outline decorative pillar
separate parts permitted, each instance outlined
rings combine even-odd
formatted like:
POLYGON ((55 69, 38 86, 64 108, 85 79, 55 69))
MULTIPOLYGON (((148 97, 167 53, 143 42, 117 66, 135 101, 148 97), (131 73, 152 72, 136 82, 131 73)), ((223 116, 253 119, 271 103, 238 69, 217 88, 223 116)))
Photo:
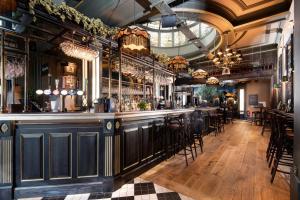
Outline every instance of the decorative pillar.
POLYGON ((88 98, 89 94, 88 85, 88 65, 87 60, 82 60, 82 89, 84 92, 82 106, 87 107, 88 107, 88 98))
POLYGON ((119 59, 119 87, 118 85, 119 89, 118 94, 119 108, 119 112, 122 112, 122 72, 121 68, 123 67, 121 67, 122 61, 122 51, 120 48, 119 59))
POLYGON ((25 54, 26 52, 25 59, 25 64, 24 68, 25 66, 24 73, 24 105, 23 112, 27 112, 28 110, 28 76, 29 60, 29 39, 27 36, 25 39, 25 54))
POLYGON ((108 68, 109 72, 108 89, 108 98, 111 98, 111 93, 112 85, 111 87, 112 77, 112 46, 110 41, 109 46, 109 64, 108 68))
POLYGON ((294 54, 294 78, 295 76, 294 83, 294 145, 293 149, 294 151, 293 155, 294 159, 294 166, 291 170, 292 174, 291 175, 291 180, 290 187, 291 185, 290 193, 291 191, 290 199, 293 200, 299 199, 300 195, 300 175, 299 171, 300 167, 300 125, 299 120, 300 122, 300 78, 299 80, 300 74, 300 56, 299 58, 300 52, 300 11, 299 13, 300 7, 300 0, 296 0, 292 2, 292 6, 294 4, 294 54))
POLYGON ((12 123, 9 121, 0 121, 0 199, 7 200, 11 200, 13 195, 12 187, 13 171, 12 163, 13 153, 13 140, 12 131, 13 133, 12 123))
POLYGON ((145 69, 143 66, 143 71, 144 75, 143 80, 143 99, 146 100, 146 82, 145 73, 145 69))
POLYGON ((152 101, 154 102, 152 102, 153 108, 153 110, 156 110, 156 88, 155 73, 155 58, 153 55, 153 90, 152 95, 153 93, 153 97, 152 101))
POLYGON ((96 67, 98 68, 98 84, 97 82, 98 86, 97 95, 98 98, 102 98, 103 94, 102 96, 103 79, 103 64, 102 66, 103 60, 103 50, 102 45, 99 49, 99 57, 97 58, 98 62, 96 67))
POLYGON ((5 102, 4 102, 5 100, 4 95, 5 97, 5 92, 4 88, 5 90, 4 84, 5 86, 5 81, 4 76, 5 76, 4 59, 4 45, 5 31, 3 30, 1 30, 1 45, 0 49, 1 53, 0 58, 1 56, 0 70, 1 78, 0 76, 1 82, 1 88, 0 92, 1 97, 0 102, 1 100, 0 105, 0 109, 1 113, 4 113, 5 111, 5 102))

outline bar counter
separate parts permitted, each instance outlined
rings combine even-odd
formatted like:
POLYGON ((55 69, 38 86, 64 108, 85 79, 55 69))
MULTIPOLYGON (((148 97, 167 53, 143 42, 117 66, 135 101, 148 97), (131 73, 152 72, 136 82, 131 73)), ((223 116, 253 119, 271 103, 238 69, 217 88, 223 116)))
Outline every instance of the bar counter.
MULTIPOLYGON (((164 118, 168 115, 178 115, 185 113, 193 112, 195 108, 189 109, 112 113, 72 113, 0 114, 0 199, 25 198, 43 196, 57 196, 77 193, 100 192, 108 192, 113 190, 123 183, 150 167, 162 161, 165 157, 164 141, 165 137, 164 118)), ((196 108, 206 112, 214 110, 217 108, 196 108)))

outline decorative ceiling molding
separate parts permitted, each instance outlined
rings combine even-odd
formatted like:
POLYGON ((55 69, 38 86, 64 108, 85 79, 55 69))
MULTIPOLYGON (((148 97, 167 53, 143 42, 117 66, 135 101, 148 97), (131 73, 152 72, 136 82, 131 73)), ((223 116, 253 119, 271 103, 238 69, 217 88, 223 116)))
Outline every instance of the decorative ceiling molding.
POLYGON ((188 8, 172 8, 173 11, 177 12, 194 13, 198 14, 198 18, 199 20, 207 23, 216 28, 220 33, 221 34, 225 32, 232 32, 234 28, 230 21, 229 21, 225 18, 221 16, 211 12, 203 10, 188 8))
POLYGON ((234 40, 236 41, 233 41, 230 45, 229 43, 229 47, 230 47, 236 44, 236 42, 237 44, 239 40, 240 41, 247 33, 247 31, 244 31, 239 37, 234 40))
POLYGON ((190 4, 191 7, 198 8, 198 7, 205 10, 219 15, 225 18, 231 22, 235 26, 239 25, 272 15, 287 11, 288 11, 291 4, 291 0, 262 0, 258 2, 254 2, 253 4, 249 4, 245 3, 245 0, 213 0, 211 1, 206 1, 202 3, 198 2, 194 2, 190 4), (201 5, 205 3, 205 6, 201 5))
POLYGON ((232 0, 235 2, 244 10, 250 9, 255 7, 260 6, 264 4, 269 3, 275 0, 262 0, 258 2, 248 5, 242 0, 232 0))
POLYGON ((237 26, 234 27, 234 31, 237 32, 251 29, 266 25, 267 24, 268 24, 281 21, 286 19, 289 13, 287 10, 286 12, 284 12, 270 16, 257 20, 247 23, 237 26))

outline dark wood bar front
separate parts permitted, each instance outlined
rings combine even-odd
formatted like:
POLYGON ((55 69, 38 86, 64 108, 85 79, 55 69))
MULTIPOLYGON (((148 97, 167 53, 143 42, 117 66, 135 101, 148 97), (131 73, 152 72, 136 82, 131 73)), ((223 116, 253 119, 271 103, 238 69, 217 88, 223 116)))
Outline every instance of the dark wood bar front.
MULTIPOLYGON (((165 159, 165 144, 167 140, 165 133, 165 116, 170 115, 179 115, 183 113, 191 113, 195 109, 182 109, 180 110, 148 111, 143 112, 84 114, 69 113, 65 114, 25 114, 21 115, 9 114, 1 117, 1 137, 0 142, 2 166, 7 166, 0 171, 1 181, 6 184, 0 184, 2 199, 35 197, 42 196, 54 196, 90 192, 110 192, 148 167, 165 159)), ((217 108, 204 108, 203 113, 217 108)))

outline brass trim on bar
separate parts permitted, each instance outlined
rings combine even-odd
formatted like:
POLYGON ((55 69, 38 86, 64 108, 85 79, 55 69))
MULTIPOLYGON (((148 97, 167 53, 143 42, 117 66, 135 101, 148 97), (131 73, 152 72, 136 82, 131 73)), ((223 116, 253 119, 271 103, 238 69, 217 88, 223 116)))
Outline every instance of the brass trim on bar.
POLYGON ((121 160, 121 151, 120 153, 121 146, 120 137, 121 139, 120 135, 116 135, 115 138, 115 158, 114 160, 115 164, 114 162, 115 169, 114 173, 115 175, 120 173, 120 168, 121 168, 120 164, 121 160))
POLYGON ((142 126, 142 130, 143 129, 153 128, 153 125, 144 125, 146 126, 142 126))
POLYGON ((141 160, 142 161, 144 161, 154 156, 153 154, 141 160))
POLYGON ((1 138, 0 141, 0 184, 8 184, 12 183, 12 143, 11 138, 1 138))
POLYGON ((4 92, 5 94, 4 86, 5 82, 4 78, 5 74, 4 55, 4 43, 5 31, 3 30, 1 30, 1 42, 0 47, 1 45, 0 52, 1 50, 0 56, 1 60, 0 61, 0 72, 1 78, 0 76, 1 82, 0 81, 1 86, 0 91, 1 96, 0 103, 0 111, 1 113, 5 112, 5 103, 4 92))
POLYGON ((105 136, 105 155, 104 159, 105 157, 104 164, 105 162, 104 176, 112 176, 112 161, 113 163, 112 159, 113 145, 112 143, 113 137, 113 136, 105 136))
POLYGON ((124 132, 127 132, 138 131, 138 128, 128 128, 130 129, 125 129, 124 132))
POLYGON ((128 166, 125 168, 123 169, 126 170, 138 164, 139 162, 140 161, 133 163, 132 165, 128 166))

